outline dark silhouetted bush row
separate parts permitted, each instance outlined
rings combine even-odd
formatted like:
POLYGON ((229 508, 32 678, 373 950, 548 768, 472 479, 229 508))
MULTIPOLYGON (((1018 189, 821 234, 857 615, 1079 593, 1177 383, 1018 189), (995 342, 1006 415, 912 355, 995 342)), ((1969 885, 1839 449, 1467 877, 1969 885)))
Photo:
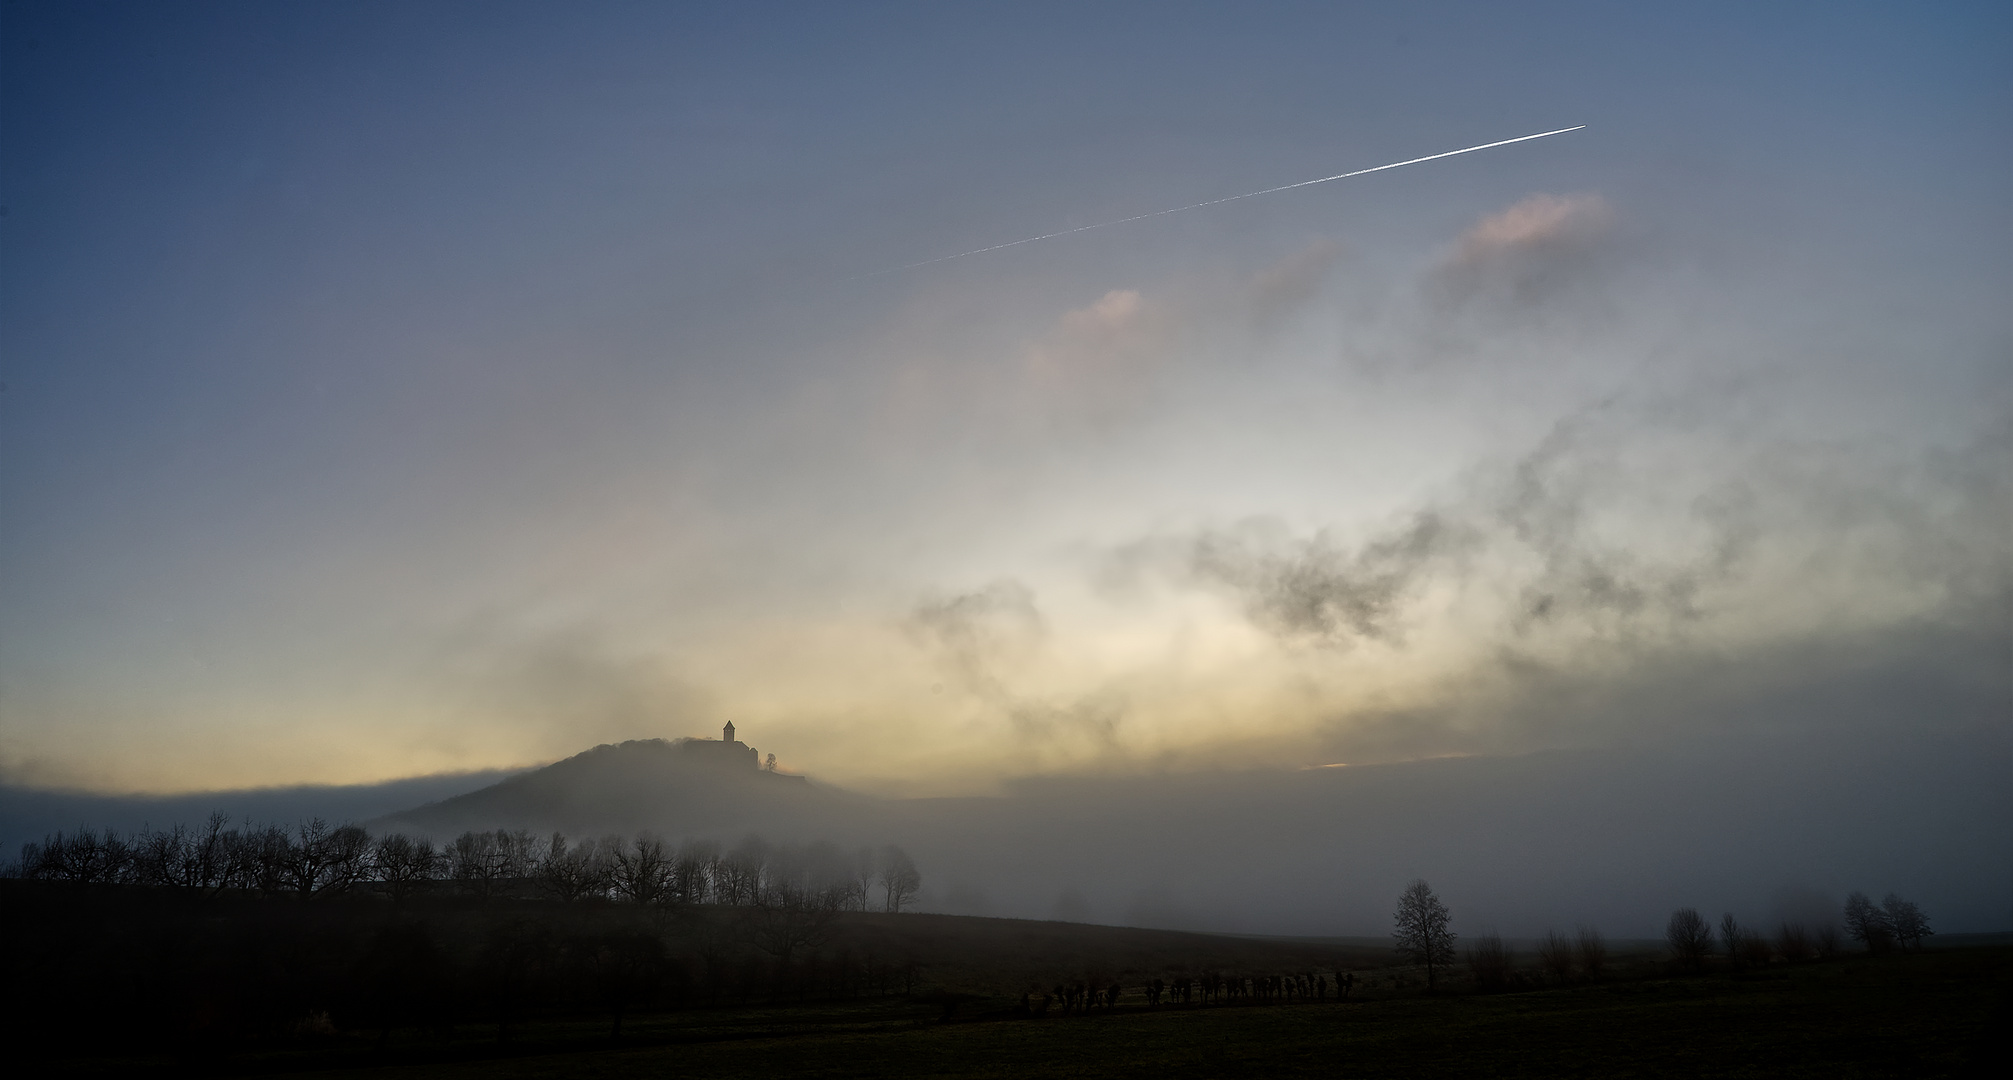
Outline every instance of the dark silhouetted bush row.
POLYGON ((912 903, 923 880, 914 863, 898 846, 844 852, 832 844, 774 845, 753 837, 727 851, 708 841, 692 841, 675 848, 647 833, 629 839, 613 836, 572 843, 559 832, 542 839, 522 830, 469 831, 438 848, 430 839, 395 833, 373 838, 361 827, 312 819, 290 829, 276 825, 233 827, 224 815, 214 813, 201 827, 142 831, 128 838, 110 830, 82 829, 25 845, 9 875, 33 880, 169 888, 214 895, 229 889, 304 899, 347 893, 383 894, 398 902, 417 892, 453 891, 472 896, 541 896, 566 901, 610 897, 650 905, 793 906, 811 908, 899 912, 912 903))
MULTIPOLYGON (((1837 955, 1841 944, 1838 926, 1826 923, 1813 930, 1799 923, 1783 923, 1772 937, 1742 925, 1731 911, 1722 915, 1716 932, 1694 908, 1676 909, 1666 927, 1666 939, 1675 962, 1683 970, 1702 970, 1716 950, 1723 952, 1726 964, 1735 969, 1757 967, 1778 961, 1794 963, 1837 955)), ((1848 897, 1842 913, 1846 934, 1877 954, 1891 947, 1920 950, 1923 937, 1934 934, 1918 905, 1891 893, 1877 906, 1864 894, 1856 891, 1848 897)))

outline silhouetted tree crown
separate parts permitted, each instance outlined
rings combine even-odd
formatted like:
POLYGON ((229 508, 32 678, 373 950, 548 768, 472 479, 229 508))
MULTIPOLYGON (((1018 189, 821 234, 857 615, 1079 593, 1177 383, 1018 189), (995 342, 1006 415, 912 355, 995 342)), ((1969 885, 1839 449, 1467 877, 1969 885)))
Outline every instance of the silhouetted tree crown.
POLYGON ((1412 882, 1401 895, 1394 917, 1393 939, 1400 954, 1412 963, 1425 965, 1427 971, 1429 991, 1435 986, 1436 971, 1454 961, 1456 935, 1450 930, 1451 914, 1426 882, 1420 879, 1412 882))
POLYGON ((1666 932, 1667 943, 1674 957, 1681 967, 1691 971, 1701 966, 1713 950, 1713 929, 1707 920, 1694 908, 1686 907, 1675 910, 1667 923, 1666 932))

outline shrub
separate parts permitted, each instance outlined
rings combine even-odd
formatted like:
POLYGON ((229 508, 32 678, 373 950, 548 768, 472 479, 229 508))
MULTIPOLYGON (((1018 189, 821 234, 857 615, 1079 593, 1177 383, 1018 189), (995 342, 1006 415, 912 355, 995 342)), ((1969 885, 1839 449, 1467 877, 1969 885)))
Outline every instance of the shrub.
POLYGON ((1496 933, 1484 933, 1467 951, 1467 961, 1478 987, 1486 992, 1504 989, 1510 983, 1513 966, 1513 955, 1496 933))
POLYGON ((1765 965, 1772 959, 1772 950, 1770 944, 1761 934, 1751 931, 1743 931, 1738 940, 1738 950, 1741 963, 1757 967, 1765 965))
POLYGON ((1794 963, 1804 962, 1812 958, 1815 948, 1810 934, 1802 924, 1785 924, 1780 927, 1776 936, 1775 945, 1776 952, 1787 962, 1794 963))
POLYGON ((1573 976, 1575 964, 1573 942, 1557 931, 1549 931, 1538 946, 1538 959, 1543 970, 1555 980, 1562 983, 1570 981, 1573 976))
POLYGON ((1607 961, 1607 950, 1603 936, 1596 928, 1584 925, 1577 928, 1576 949, 1580 969, 1590 981, 1598 981, 1604 973, 1607 961))
POLYGON ((1667 923, 1666 938, 1674 959, 1682 970, 1699 970, 1713 950, 1713 931, 1706 919, 1694 908, 1686 907, 1675 910, 1667 923))

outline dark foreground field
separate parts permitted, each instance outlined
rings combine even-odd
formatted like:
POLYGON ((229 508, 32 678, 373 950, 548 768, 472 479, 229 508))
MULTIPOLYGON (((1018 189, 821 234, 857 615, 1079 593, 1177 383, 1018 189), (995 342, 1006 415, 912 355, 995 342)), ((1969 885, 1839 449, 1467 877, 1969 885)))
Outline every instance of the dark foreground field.
POLYGON ((939 1023, 921 1009, 890 1004, 760 1015, 718 1014, 636 1026, 635 1036, 657 1045, 486 1058, 482 1060, 337 1072, 341 1076, 458 1077, 1106 1077, 1148 1074, 1188 1076, 1673 1076, 1831 1077, 2008 1075, 2004 1056, 2013 950, 1972 948, 1817 965, 1739 977, 1713 975, 1487 996, 1397 997, 1363 1003, 1140 1010, 1061 1019, 939 1023))
POLYGON ((1966 947, 1742 973, 1653 978, 1493 995, 1400 993, 1367 1001, 1147 1009, 1134 993, 1113 1012, 1035 1019, 988 1017, 986 1007, 1006 1002, 967 999, 947 1023, 940 997, 892 997, 791 1007, 697 1009, 634 1019, 613 1047, 600 1021, 527 1023, 506 1050, 480 1028, 373 1046, 369 1037, 337 1033, 225 1061, 192 1062, 150 1055, 73 1058, 46 1062, 53 1070, 81 1074, 144 1073, 178 1065, 243 1075, 293 1074, 387 1077, 1109 1077, 1153 1074, 1185 1076, 1462 1077, 1855 1077, 2013 1075, 2005 1034, 2013 1025, 2013 948, 1966 947))
POLYGON ((1603 982, 1545 986, 1536 971, 1519 973, 1520 993, 1477 994, 1458 970, 1435 995, 1379 941, 1260 939, 1015 920, 847 913, 793 946, 778 939, 775 912, 717 907, 666 909, 445 896, 396 905, 375 897, 336 897, 305 904, 267 898, 0 883, 5 1003, 0 1020, 8 1064, 39 1075, 274 1074, 495 1077, 650 1077, 1379 1076, 1874 1076, 2013 1075, 2002 1048, 2013 1019, 2013 946, 2001 939, 1948 940, 1929 950, 1673 976, 1657 949, 1618 946, 1603 982), (1280 997, 1149 1007, 1143 986, 1218 974, 1258 978, 1353 972, 1351 1001, 1280 997), (1030 1017, 1020 995, 1082 982, 1123 988, 1114 1008, 1030 1017))

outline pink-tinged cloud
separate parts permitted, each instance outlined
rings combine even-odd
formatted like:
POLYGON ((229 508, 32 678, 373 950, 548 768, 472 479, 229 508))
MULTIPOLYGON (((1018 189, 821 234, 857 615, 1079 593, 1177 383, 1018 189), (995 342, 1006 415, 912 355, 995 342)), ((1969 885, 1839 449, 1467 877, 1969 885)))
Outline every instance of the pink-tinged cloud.
POLYGON ((1477 265, 1504 256, 1553 248, 1576 246, 1597 238, 1610 227, 1614 216, 1611 206, 1599 195, 1590 193, 1561 195, 1539 193, 1528 197, 1497 213, 1484 218, 1463 235, 1453 260, 1456 266, 1477 265))

